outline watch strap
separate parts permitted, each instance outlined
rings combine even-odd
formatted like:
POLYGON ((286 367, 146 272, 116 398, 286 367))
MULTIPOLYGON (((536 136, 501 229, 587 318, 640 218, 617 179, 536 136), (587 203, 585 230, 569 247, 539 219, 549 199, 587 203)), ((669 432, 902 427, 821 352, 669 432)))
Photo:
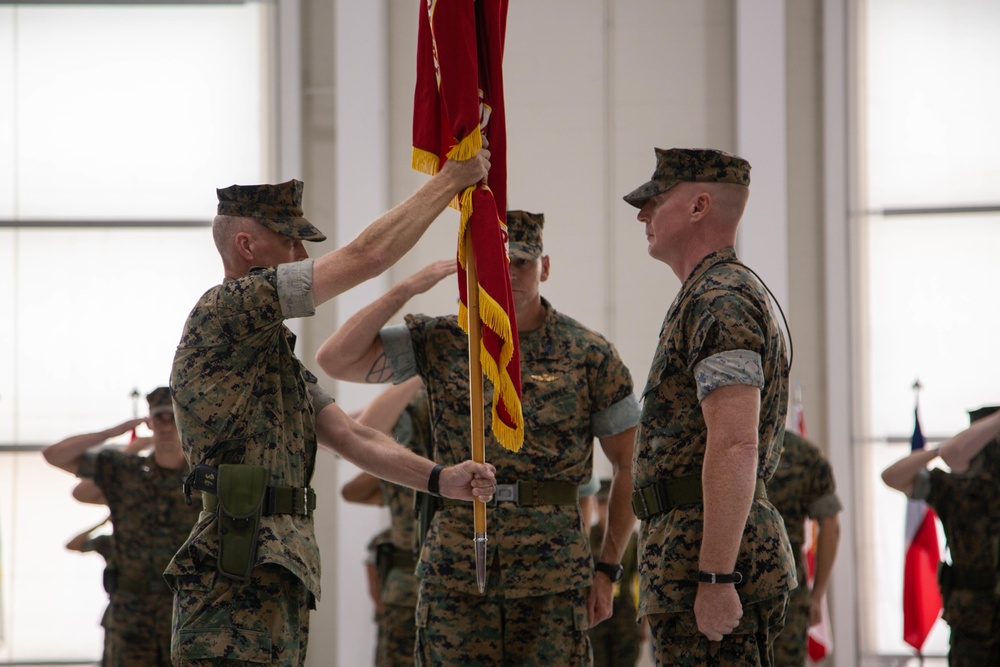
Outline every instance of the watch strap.
POLYGON ((727 574, 714 573, 698 571, 698 580, 700 583, 721 584, 739 584, 743 582, 743 577, 741 573, 737 571, 727 574))

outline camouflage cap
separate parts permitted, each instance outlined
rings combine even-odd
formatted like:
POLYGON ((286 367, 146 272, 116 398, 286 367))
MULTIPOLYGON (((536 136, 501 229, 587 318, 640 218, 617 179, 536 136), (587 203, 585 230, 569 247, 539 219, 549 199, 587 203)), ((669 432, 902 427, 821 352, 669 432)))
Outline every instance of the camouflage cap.
POLYGON ((544 223, 544 214, 515 210, 508 211, 506 216, 508 229, 509 241, 508 253, 511 258, 518 259, 535 260, 542 256, 543 251, 542 234, 544 223))
POLYGON ((304 183, 295 179, 276 185, 267 184, 255 185, 234 185, 221 189, 217 189, 218 203, 217 215, 222 215, 251 218, 275 232, 290 238, 308 241, 323 241, 327 237, 304 217, 301 204, 304 183))
POLYGON ((968 411, 970 418, 970 423, 973 423, 992 414, 998 410, 1000 406, 985 406, 968 411))
POLYGON ((149 416, 152 417, 165 412, 173 412, 172 396, 169 387, 158 387, 145 396, 149 406, 149 416))
POLYGON ((750 164, 743 158, 714 149, 667 149, 654 148, 656 159, 656 167, 650 180, 623 197, 626 202, 637 208, 642 208, 648 200, 671 189, 680 182, 708 182, 729 183, 750 186, 750 164))

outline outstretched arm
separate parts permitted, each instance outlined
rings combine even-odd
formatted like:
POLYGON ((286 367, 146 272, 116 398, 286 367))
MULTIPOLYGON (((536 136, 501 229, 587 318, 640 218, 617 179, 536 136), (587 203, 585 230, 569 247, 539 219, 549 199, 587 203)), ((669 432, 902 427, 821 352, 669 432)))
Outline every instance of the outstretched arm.
MULTIPOLYGON (((369 473, 387 481, 423 491, 428 490, 428 480, 435 463, 408 450, 389 437, 370 428, 361 425, 347 417, 335 402, 326 406, 316 417, 316 430, 319 443, 334 450, 346 459, 369 473)), ((455 499, 489 501, 495 489, 495 468, 489 464, 482 464, 471 461, 465 461, 460 464, 444 468, 439 477, 439 487, 441 495, 455 499)))
POLYGON ((382 383, 390 381, 393 374, 385 357, 379 331, 413 296, 427 291, 445 277, 456 272, 456 259, 435 262, 405 279, 350 318, 324 342, 317 352, 316 361, 327 374, 336 379, 355 382, 382 383))
POLYGON ((43 455, 46 461, 52 465, 74 474, 78 471, 80 459, 86 451, 112 438, 125 433, 129 431, 145 421, 144 419, 133 419, 103 431, 72 436, 49 446, 43 450, 43 455))
POLYGON ((938 449, 922 449, 914 452, 891 465, 883 471, 881 476, 884 483, 890 487, 902 492, 908 496, 912 495, 914 483, 919 472, 925 469, 929 463, 938 456, 938 449))
POLYGON ((466 161, 448 160, 436 174, 408 199, 370 224, 352 241, 342 248, 316 259, 313 266, 313 299, 316 306, 381 273, 390 267, 417 242, 426 230, 457 194, 480 181, 488 175, 490 151, 485 146, 473 157, 466 161))
POLYGON ((954 473, 962 473, 968 470, 971 461, 984 447, 995 439, 1000 433, 1000 409, 990 415, 975 422, 969 428, 954 436, 941 445, 938 451, 942 459, 954 473))

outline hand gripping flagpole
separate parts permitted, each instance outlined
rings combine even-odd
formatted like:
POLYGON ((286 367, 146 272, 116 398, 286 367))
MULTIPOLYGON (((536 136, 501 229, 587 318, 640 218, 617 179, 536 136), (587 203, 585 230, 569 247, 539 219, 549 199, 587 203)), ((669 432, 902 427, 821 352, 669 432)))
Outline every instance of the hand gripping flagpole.
MULTIPOLYGON (((467 296, 470 387, 470 412, 472 455, 472 461, 485 464, 484 421, 483 377, 480 360, 481 330, 481 322, 479 309, 478 280, 475 257, 473 251, 470 220, 465 233, 467 296)), ((485 592, 487 547, 486 506, 484 502, 474 500, 474 542, 478 588, 480 593, 485 592)))

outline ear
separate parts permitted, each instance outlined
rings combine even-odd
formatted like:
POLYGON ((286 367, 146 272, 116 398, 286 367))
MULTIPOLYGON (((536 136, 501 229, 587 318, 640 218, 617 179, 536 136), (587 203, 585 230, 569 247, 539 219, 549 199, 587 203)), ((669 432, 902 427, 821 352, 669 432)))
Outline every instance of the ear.
POLYGON ((712 205, 712 197, 710 193, 705 191, 700 191, 691 202, 691 221, 698 221, 704 218, 708 213, 712 205))
POLYGON ((248 262, 252 262, 254 255, 252 247, 253 243, 253 238, 248 232, 238 232, 234 237, 233 243, 238 256, 248 262))
POLYGON ((550 257, 547 255, 543 255, 541 258, 541 265, 540 282, 544 282, 548 279, 550 270, 550 257))

